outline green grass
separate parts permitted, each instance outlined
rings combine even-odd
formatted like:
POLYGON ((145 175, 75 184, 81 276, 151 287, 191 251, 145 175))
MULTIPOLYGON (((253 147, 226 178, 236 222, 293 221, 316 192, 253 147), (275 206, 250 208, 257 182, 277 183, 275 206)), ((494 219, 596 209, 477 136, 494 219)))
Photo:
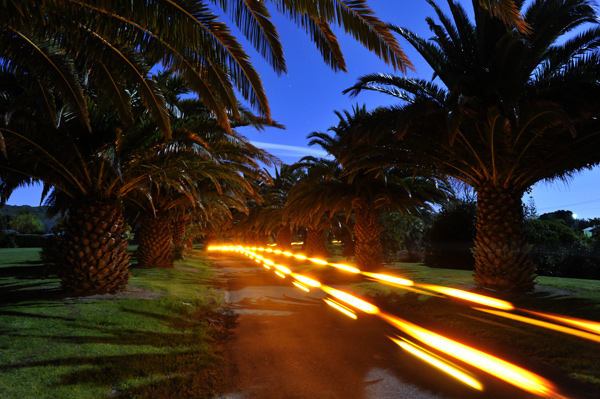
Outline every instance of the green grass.
POLYGON ((59 282, 56 278, 40 279, 45 274, 38 255, 39 249, 1 249, 0 255, 0 398, 190 398, 210 397, 219 384, 218 347, 223 335, 223 321, 217 311, 223 304, 218 282, 212 274, 210 262, 197 257, 178 263, 182 268, 170 269, 133 269, 128 295, 104 296, 85 298, 65 298, 61 295, 59 282))

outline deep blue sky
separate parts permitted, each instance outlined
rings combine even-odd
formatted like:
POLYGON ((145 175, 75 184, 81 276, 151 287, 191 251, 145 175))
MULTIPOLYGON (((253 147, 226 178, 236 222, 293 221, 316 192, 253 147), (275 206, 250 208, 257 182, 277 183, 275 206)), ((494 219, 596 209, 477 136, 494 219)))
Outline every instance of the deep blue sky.
MULTIPOLYGON (((239 131, 259 146, 266 149, 288 164, 307 154, 320 155, 317 148, 307 148, 306 136, 313 131, 324 131, 338 122, 333 110, 350 110, 354 104, 366 104, 369 109, 394 103, 391 97, 376 93, 365 93, 354 99, 342 95, 343 90, 353 85, 358 77, 364 74, 376 72, 394 72, 375 56, 338 30, 343 53, 346 58, 348 73, 334 73, 324 63, 309 37, 284 18, 274 14, 274 21, 279 30, 288 67, 288 75, 278 77, 259 56, 253 55, 253 63, 261 74, 270 103, 273 119, 286 126, 286 130, 272 129, 260 133, 248 128, 239 131)), ((535 201, 539 214, 560 209, 572 210, 581 218, 600 217, 600 168, 589 172, 580 173, 566 185, 562 182, 547 184, 538 182, 531 194, 535 201)), ((432 36, 424 18, 435 14, 425 0, 400 1, 396 0, 369 0, 369 4, 382 20, 408 28, 427 38, 432 36)), ((7 203, 39 205, 39 190, 23 189, 16 192, 7 203)), ((417 76, 430 79, 431 72, 417 54, 406 43, 400 42, 415 67, 417 76)), ((471 9, 471 0, 462 0, 466 9, 471 9)))

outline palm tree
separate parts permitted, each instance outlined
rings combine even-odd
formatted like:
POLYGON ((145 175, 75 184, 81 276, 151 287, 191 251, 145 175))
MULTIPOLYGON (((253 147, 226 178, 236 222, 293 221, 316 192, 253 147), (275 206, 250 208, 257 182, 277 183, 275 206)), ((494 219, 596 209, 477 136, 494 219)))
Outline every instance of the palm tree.
POLYGON ((392 167, 373 172, 368 169, 374 157, 362 155, 366 149, 378 153, 386 148, 388 143, 382 139, 367 144, 358 139, 370 130, 369 122, 371 113, 367 111, 365 106, 361 107, 356 106, 352 111, 335 112, 339 119, 339 123, 329 129, 333 136, 325 132, 314 132, 309 135, 310 145, 318 144, 336 159, 330 164, 336 168, 327 174, 322 187, 315 187, 311 198, 321 206, 325 206, 332 213, 343 211, 347 215, 354 214, 354 231, 356 264, 363 269, 377 269, 383 264, 384 258, 380 238, 382 227, 379 217, 381 211, 397 210, 407 214, 418 214, 422 208, 429 208, 432 203, 444 201, 449 191, 443 180, 415 175, 413 171, 392 167))
MULTIPOLYGON (((599 59, 600 29, 593 6, 586 0, 537 0, 523 9, 524 21, 531 27, 531 33, 526 35, 507 27, 475 4, 475 18, 472 22, 458 2, 448 0, 452 17, 444 14, 436 4, 431 4, 440 22, 426 19, 435 36, 431 41, 423 39, 407 29, 394 26, 389 27, 410 43, 434 70, 435 81, 378 74, 363 76, 348 92, 355 96, 363 90, 374 90, 400 98, 405 103, 382 110, 372 122, 381 131, 398 139, 384 162, 390 164, 409 152, 417 165, 427 165, 472 187, 477 193, 478 214, 475 254, 475 280, 480 286, 505 291, 530 291, 535 285, 534 266, 527 255, 529 247, 523 235, 522 194, 538 181, 569 177, 578 170, 600 163, 599 143, 600 119, 600 64, 599 59)), ((518 7, 523 7, 524 1, 516 1, 518 7)))
POLYGON ((118 110, 122 120, 132 119, 131 105, 128 100, 127 85, 134 85, 162 132, 169 136, 170 130, 166 104, 150 75, 151 67, 158 64, 177 71, 226 129, 232 115, 235 120, 239 115, 237 93, 250 103, 260 115, 270 118, 268 101, 260 78, 243 47, 220 17, 226 15, 279 75, 287 71, 277 30, 271 20, 271 11, 275 10, 294 22, 309 35, 325 61, 334 70, 346 71, 345 61, 331 25, 341 26, 358 41, 395 69, 404 70, 409 64, 395 39, 363 0, 348 2, 339 0, 313 1, 211 1, 212 6, 203 1, 134 0, 126 2, 78 0, 28 2, 3 2, 0 8, 0 68, 13 73, 27 86, 38 91, 40 104, 47 108, 49 117, 54 115, 56 97, 69 104, 89 128, 89 114, 78 70, 87 70, 85 79, 94 82, 118 110))

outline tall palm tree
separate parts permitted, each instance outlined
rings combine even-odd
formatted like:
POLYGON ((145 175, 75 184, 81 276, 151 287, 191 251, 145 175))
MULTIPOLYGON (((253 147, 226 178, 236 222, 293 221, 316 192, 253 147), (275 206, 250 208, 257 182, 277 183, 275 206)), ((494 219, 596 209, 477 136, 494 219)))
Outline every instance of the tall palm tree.
POLYGON ((380 238, 382 226, 378 216, 383 211, 397 210, 407 214, 415 214, 420 212, 421 208, 428 208, 434 203, 444 201, 449 191, 444 181, 432 177, 428 178, 414 174, 413 170, 405 170, 398 167, 392 167, 372 172, 369 169, 374 157, 363 155, 366 149, 378 153, 386 148, 388 143, 382 139, 366 143, 360 139, 370 129, 369 122, 371 113, 367 111, 365 106, 361 107, 356 106, 352 111, 335 112, 339 119, 338 125, 329 128, 333 135, 326 132, 314 132, 309 135, 310 145, 318 145, 335 157, 335 170, 328 174, 322 187, 315 187, 311 198, 320 206, 326 206, 330 212, 344 211, 347 215, 354 214, 355 257, 358 266, 365 269, 377 269, 383 264, 384 258, 380 238), (349 163, 353 169, 348 168, 349 163))
MULTIPOLYGON (((408 29, 390 26, 392 30, 405 39, 417 50, 434 70, 435 81, 378 74, 363 76, 348 92, 355 96, 363 90, 379 91, 399 98, 404 103, 381 111, 373 123, 380 131, 398 138, 392 150, 402 154, 411 153, 417 165, 427 165, 472 187, 477 193, 478 215, 475 254, 475 281, 484 287, 506 291, 530 291, 535 285, 534 266, 527 255, 529 247, 523 235, 522 194, 538 181, 569 177, 575 172, 599 163, 600 125, 600 64, 599 60, 600 28, 594 6, 587 0, 536 0, 523 9, 524 20, 531 28, 531 33, 526 35, 508 28, 476 4, 474 21, 469 19, 465 10, 456 1, 448 0, 451 16, 445 15, 435 3, 430 2, 439 20, 426 19, 435 37, 430 40, 422 39, 408 29)), ((387 163, 393 163, 394 154, 388 153, 387 163)), ((515 1, 519 8, 524 7, 524 1, 515 1)))

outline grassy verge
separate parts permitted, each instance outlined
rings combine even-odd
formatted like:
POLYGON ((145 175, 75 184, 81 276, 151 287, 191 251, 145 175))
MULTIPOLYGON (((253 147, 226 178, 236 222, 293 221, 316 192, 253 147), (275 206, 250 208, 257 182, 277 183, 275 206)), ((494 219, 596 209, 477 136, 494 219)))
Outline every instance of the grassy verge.
POLYGON ((61 297, 57 278, 39 279, 44 273, 38 257, 38 249, 1 249, 0 255, 0 398, 195 398, 210 397, 219 384, 218 361, 218 345, 223 329, 217 311, 222 304, 222 298, 208 261, 195 257, 190 258, 174 269, 133 269, 129 289, 122 295, 108 295, 79 299, 61 297))

